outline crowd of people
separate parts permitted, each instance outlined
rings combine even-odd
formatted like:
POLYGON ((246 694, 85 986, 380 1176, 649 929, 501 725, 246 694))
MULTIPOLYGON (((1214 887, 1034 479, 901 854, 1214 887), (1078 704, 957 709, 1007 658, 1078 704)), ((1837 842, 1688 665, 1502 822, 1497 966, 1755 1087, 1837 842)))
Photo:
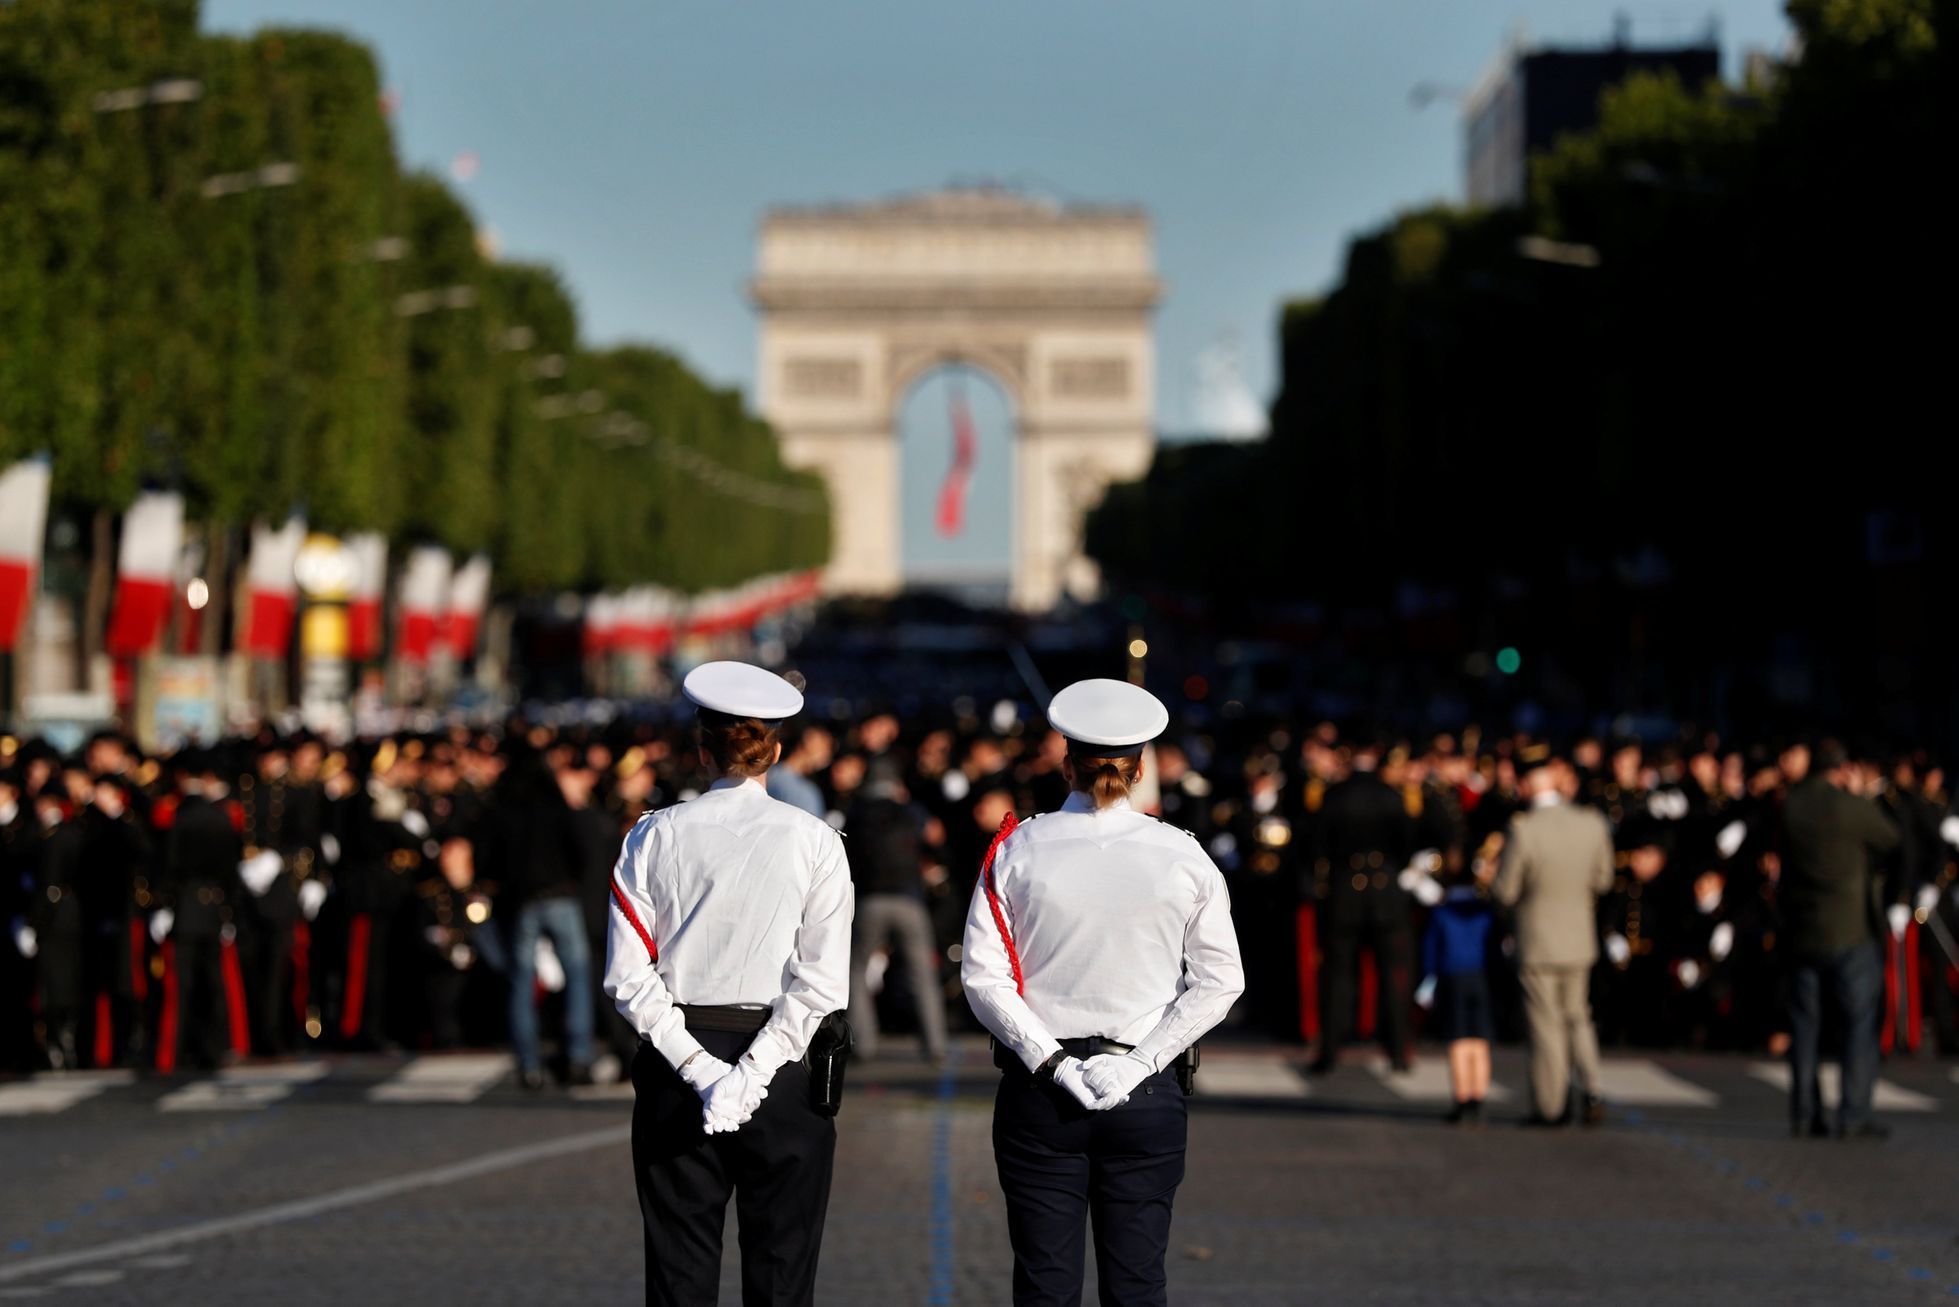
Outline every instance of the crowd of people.
MULTIPOLYGON (((65 755, 37 738, 0 740, 0 1068, 199 1068, 318 1047, 369 1050, 509 1045, 526 1085, 611 1075, 636 1042, 600 991, 611 876, 623 836, 642 813, 691 797, 707 784, 688 719, 653 714, 582 725, 515 718, 495 732, 463 727, 347 743, 276 731, 152 757, 108 730, 65 755)), ((1562 797, 1602 818, 1612 850, 1599 887, 1588 987, 1604 1043, 1782 1051, 1790 1033, 1782 804, 1792 782, 1781 750, 1698 737, 1659 744, 1597 738, 1560 742, 1468 732, 1412 741, 1271 721, 1206 732, 1173 729, 1152 748, 1135 802, 1197 837, 1227 877, 1249 983, 1233 1025, 1264 1037, 1315 1044, 1324 1068, 1352 1037, 1377 1037, 1392 1063, 1406 1065, 1419 1032, 1448 1036, 1467 1024, 1512 1039, 1525 1029, 1514 919, 1497 890, 1514 820, 1531 807, 1530 776, 1555 774, 1562 797)), ((922 1056, 943 1057, 949 1030, 971 1020, 958 994, 959 942, 980 859, 1004 817, 1056 810, 1066 796, 1063 738, 1027 711, 915 721, 876 709, 791 723, 768 790, 843 829, 858 903, 850 1001, 859 1054, 892 1051, 880 1028, 915 1032, 922 1056)), ((1884 964, 1886 1047, 1959 1051, 1959 826, 1940 766, 1920 753, 1830 760, 1833 784, 1866 798, 1899 839, 1873 870, 1867 916, 1884 964)))

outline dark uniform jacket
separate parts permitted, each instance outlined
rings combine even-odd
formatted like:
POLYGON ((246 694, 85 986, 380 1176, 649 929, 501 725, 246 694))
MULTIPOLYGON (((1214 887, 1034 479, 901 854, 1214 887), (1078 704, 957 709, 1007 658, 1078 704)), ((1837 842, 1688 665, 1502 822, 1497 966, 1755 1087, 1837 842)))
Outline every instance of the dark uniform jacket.
POLYGON ((1403 794, 1372 772, 1358 772, 1328 790, 1316 826, 1316 870, 1321 877, 1327 912, 1338 921, 1390 915, 1404 922, 1410 909, 1408 893, 1400 887, 1398 878, 1416 850, 1416 829, 1403 794))
POLYGON ((246 897, 237 872, 243 849, 231 806, 193 795, 179 800, 172 817, 165 858, 166 890, 175 915, 174 934, 181 942, 215 940, 246 897))
POLYGON ((1839 789, 1821 776, 1812 775, 1788 791, 1781 814, 1781 881, 1779 889, 1788 948, 1799 961, 1824 961, 1874 941, 1877 906, 1876 861, 1896 848, 1901 836, 1872 802, 1839 789))

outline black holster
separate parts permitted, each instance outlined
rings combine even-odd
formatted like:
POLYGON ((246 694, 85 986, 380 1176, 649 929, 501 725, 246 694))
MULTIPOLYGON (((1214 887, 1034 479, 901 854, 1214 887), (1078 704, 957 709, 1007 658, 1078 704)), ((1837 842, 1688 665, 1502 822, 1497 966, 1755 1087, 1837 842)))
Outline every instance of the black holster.
POLYGON ((845 1012, 831 1012, 824 1018, 811 1040, 807 1053, 812 1108, 821 1115, 834 1116, 838 1114, 843 1096, 845 1073, 852 1044, 851 1029, 845 1012))
POLYGON ((1175 1077, 1183 1093, 1187 1097, 1194 1094, 1196 1073, 1201 1062, 1200 1045, 1194 1042, 1181 1052, 1173 1064, 1175 1077))

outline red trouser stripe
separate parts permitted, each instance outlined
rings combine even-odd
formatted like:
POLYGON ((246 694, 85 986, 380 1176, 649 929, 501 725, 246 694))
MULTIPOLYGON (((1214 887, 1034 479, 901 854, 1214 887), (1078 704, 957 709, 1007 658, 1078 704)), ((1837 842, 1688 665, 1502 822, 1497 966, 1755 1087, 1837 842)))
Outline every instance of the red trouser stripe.
POLYGON ((95 1009, 95 1028, 93 1045, 94 1065, 98 1068, 108 1067, 113 1060, 114 1048, 112 1006, 111 996, 106 992, 96 994, 95 1009))
POLYGON ((310 928, 304 920, 295 923, 290 957, 293 971, 292 998, 295 1016, 302 1032, 305 1028, 310 997, 310 928))
POLYGON ((343 1039, 353 1040, 362 1029, 370 938, 372 923, 370 914, 356 913, 350 918, 346 978, 340 1022, 340 1033, 343 1039))
POLYGON ((245 987, 235 941, 225 939, 221 945, 221 960, 231 1047, 234 1053, 242 1056, 250 1053, 250 1030, 245 987))
POLYGON ((174 1071, 177 1057, 178 1006, 178 983, 174 953, 174 941, 166 939, 160 947, 163 965, 161 984, 161 1000, 155 1062, 155 1068, 159 1073, 168 1074, 174 1071))
POLYGON ((1304 1043, 1313 1044, 1319 1037, 1318 988, 1319 953, 1317 943, 1316 907, 1309 902, 1298 906, 1296 917, 1300 1034, 1304 1043))

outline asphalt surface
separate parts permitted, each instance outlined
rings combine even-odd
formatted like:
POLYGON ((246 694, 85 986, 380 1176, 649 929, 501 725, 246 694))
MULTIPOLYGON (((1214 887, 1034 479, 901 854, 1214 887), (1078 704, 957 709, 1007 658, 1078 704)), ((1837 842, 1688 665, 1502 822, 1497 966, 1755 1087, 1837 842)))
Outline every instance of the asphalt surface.
MULTIPOLYGON (((1308 1081, 1291 1050, 1214 1048, 1192 1103, 1190 1175, 1179 1195, 1169 1263, 1173 1303, 1412 1303, 1568 1304, 1937 1302, 1959 1298, 1959 1066, 1922 1057, 1887 1064, 1879 1106, 1896 1133, 1883 1144, 1788 1139, 1776 1067, 1749 1058, 1611 1058, 1612 1118, 1597 1130, 1524 1130, 1521 1053, 1499 1049, 1490 1124, 1473 1132, 1440 1123, 1440 1055, 1397 1077, 1359 1055, 1327 1078, 1308 1081)), ((215 1080, 97 1077, 0 1083, 0 1299, 71 1303, 636 1303, 642 1246, 626 1151, 627 1090, 522 1093, 496 1058, 364 1058, 240 1070, 215 1080)), ((970 1042, 947 1071, 896 1061, 852 1070, 818 1296, 823 1303, 991 1304, 1008 1300, 1010 1261, 988 1134, 994 1070, 970 1042)), ((731 1221, 722 1301, 739 1302, 731 1221)))

